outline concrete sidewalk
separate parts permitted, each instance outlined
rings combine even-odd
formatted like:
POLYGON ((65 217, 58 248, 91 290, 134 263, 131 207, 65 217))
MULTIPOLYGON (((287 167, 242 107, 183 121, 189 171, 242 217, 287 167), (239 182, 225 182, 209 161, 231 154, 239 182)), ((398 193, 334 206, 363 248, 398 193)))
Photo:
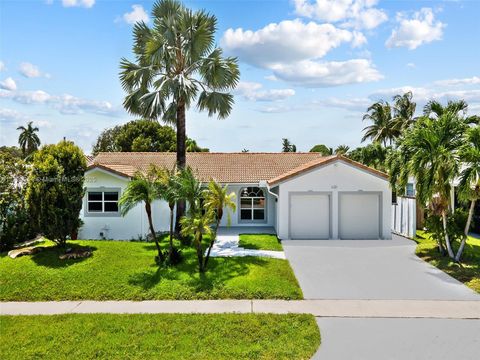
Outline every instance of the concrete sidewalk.
POLYGON ((480 319, 480 301, 449 301, 427 300, 297 300, 293 301, 279 300, 216 300, 170 301, 83 301, 37 302, 0 302, 0 315, 44 315, 78 313, 188 313, 274 313, 278 314, 293 313, 308 313, 318 317, 374 318, 427 318, 450 319, 480 319))

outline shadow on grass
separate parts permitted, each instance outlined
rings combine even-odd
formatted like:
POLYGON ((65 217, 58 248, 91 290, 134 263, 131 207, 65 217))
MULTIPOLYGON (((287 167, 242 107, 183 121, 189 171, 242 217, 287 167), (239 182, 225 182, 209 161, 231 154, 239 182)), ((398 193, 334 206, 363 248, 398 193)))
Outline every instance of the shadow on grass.
POLYGON ((77 244, 69 243, 67 242, 66 248, 64 248, 57 246, 47 247, 42 251, 36 254, 30 256, 31 258, 37 265, 52 268, 62 268, 70 266, 75 264, 80 263, 93 257, 95 252, 98 248, 91 246, 85 246, 77 244), (63 260, 59 259, 59 255, 65 254, 65 250, 70 247, 73 250, 90 250, 93 254, 89 257, 73 259, 67 259, 63 260))

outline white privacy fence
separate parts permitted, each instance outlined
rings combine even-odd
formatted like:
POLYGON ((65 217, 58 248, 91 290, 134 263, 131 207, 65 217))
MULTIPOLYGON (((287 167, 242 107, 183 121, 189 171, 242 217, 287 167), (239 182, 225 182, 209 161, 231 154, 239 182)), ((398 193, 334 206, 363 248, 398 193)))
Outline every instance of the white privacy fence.
POLYGON ((415 237, 416 229, 416 199, 413 197, 397 197, 397 203, 392 205, 392 231, 401 235, 411 238, 415 237))

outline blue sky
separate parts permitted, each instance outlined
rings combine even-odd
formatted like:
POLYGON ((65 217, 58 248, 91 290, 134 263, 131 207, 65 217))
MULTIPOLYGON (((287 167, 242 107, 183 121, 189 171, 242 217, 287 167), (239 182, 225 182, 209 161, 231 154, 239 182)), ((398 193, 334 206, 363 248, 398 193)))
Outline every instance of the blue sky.
MULTIPOLYGON (((412 90, 419 107, 432 98, 442 100, 464 98, 470 105, 470 113, 480 113, 480 49, 478 45, 480 1, 401 1, 345 0, 240 1, 214 0, 208 1, 186 1, 186 5, 195 9, 204 8, 218 17, 217 43, 229 54, 239 57, 242 81, 235 93, 235 105, 230 118, 221 121, 190 109, 187 120, 187 134, 212 151, 239 151, 245 148, 255 151, 280 151, 282 138, 286 137, 296 144, 299 151, 308 151, 314 144, 323 143, 333 147, 343 143, 353 147, 360 145, 363 113, 370 103, 381 98, 388 100, 399 91, 412 90)), ((40 129, 40 137, 43 143, 57 142, 64 137, 73 140, 88 153, 97 136, 104 128, 123 123, 133 118, 124 112, 121 106, 124 94, 118 79, 120 57, 131 58, 132 23, 141 19, 148 22, 152 1, 77 0, 25 1, 1 0, 0 5, 0 145, 16 145, 18 135, 16 127, 32 120, 40 129)))

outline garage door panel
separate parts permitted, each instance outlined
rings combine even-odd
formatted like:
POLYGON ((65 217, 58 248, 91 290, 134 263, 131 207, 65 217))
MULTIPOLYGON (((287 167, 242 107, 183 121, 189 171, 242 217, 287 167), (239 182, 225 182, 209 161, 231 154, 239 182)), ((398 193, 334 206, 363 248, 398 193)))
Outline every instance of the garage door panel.
POLYGON ((339 237, 342 239, 378 239, 380 235, 380 194, 345 194, 339 193, 339 237))
POLYGON ((290 238, 295 239, 330 239, 330 227, 331 219, 330 198, 329 194, 312 194, 307 193, 303 194, 292 194, 290 200, 290 238))

